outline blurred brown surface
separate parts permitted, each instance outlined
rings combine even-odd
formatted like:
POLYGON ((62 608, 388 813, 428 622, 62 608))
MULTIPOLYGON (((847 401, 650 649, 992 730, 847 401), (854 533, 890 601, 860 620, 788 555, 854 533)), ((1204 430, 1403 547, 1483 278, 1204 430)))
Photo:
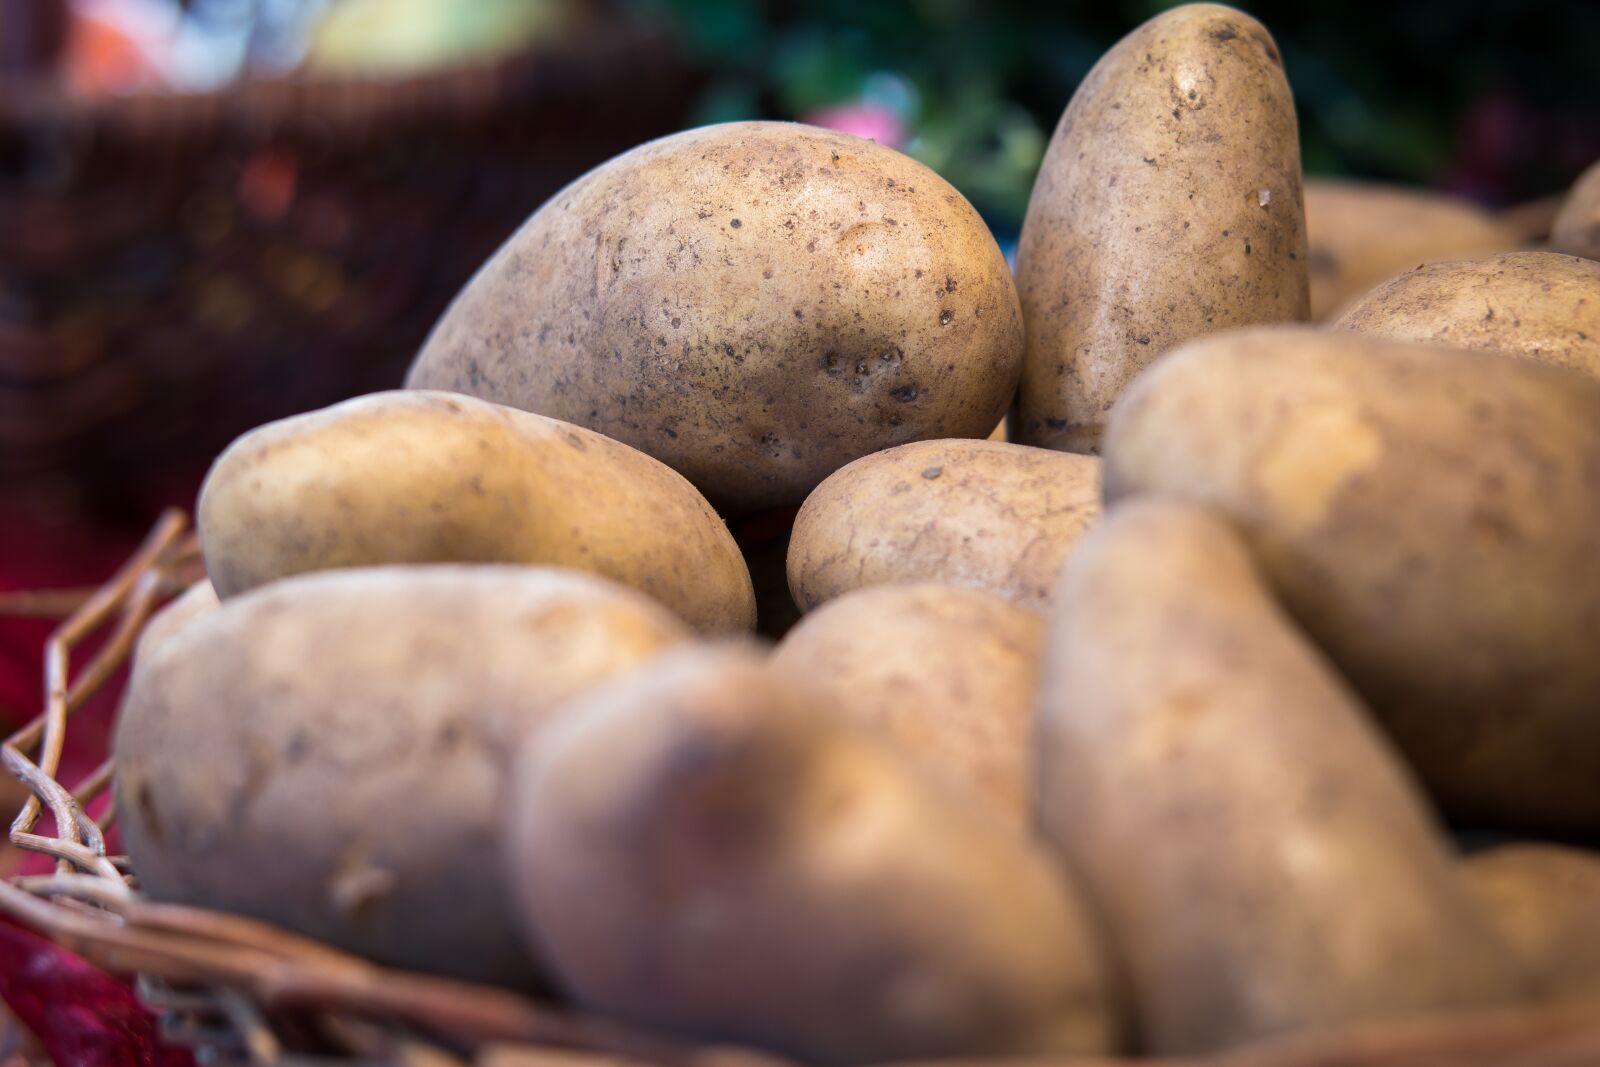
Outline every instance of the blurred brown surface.
POLYGON ((233 436, 262 422, 361 392, 397 386, 412 355, 447 302, 500 241, 560 186, 618 151, 678 126, 695 86, 668 34, 648 27, 601 22, 505 63, 389 82, 300 78, 248 83, 219 94, 79 100, 31 80, 0 89, 0 494, 37 499, 68 511, 85 502, 144 521, 168 500, 182 503, 207 462, 233 436))

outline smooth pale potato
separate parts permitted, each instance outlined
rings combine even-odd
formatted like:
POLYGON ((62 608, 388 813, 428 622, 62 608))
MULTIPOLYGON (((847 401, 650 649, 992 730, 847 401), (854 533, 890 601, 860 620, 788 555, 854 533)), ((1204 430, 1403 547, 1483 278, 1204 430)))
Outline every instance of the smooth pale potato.
POLYGON ((991 593, 929 583, 869 587, 844 594, 804 617, 774 650, 772 667, 813 688, 828 708, 842 710, 945 780, 993 802, 995 810, 1025 829, 1031 817, 1031 733, 1044 622, 1041 616, 991 593))
POLYGON ((1560 369, 1492 353, 1375 340, 1344 332, 1277 327, 1198 341, 1154 367, 1120 403, 1107 436, 1104 475, 1107 504, 1140 492, 1169 493, 1213 505, 1233 518, 1289 611, 1354 683, 1450 815, 1467 825, 1593 832, 1600 828, 1600 661, 1594 646, 1600 599, 1600 383, 1560 369))
POLYGON ((150 618, 141 631, 136 650, 136 656, 153 654, 150 651, 187 626, 189 622, 209 614, 219 606, 219 599, 210 578, 201 578, 150 618))
POLYGON ((1305 182, 1305 216, 1309 250, 1311 318, 1320 322, 1337 316, 1350 301, 1394 275, 1429 262, 1479 257, 1515 249, 1520 240, 1517 232, 1473 204, 1432 191, 1371 182, 1311 178, 1305 182))
POLYGON ((289 575, 322 569, 404 563, 472 562, 550 564, 592 572, 649 593, 702 631, 748 630, 755 622, 754 594, 742 555, 722 520, 687 480, 653 458, 589 430, 457 394, 397 390, 366 396, 262 426, 235 441, 215 462, 201 491, 198 522, 208 571, 223 598, 289 575))
POLYGON ((1562 366, 1600 379, 1600 262, 1552 252, 1521 251, 1477 259, 1426 264, 1383 283, 1352 303, 1332 327, 1374 337, 1499 351, 1562 366))
POLYGON ((1573 185, 1552 225, 1550 237, 1551 245, 1556 250, 1592 259, 1600 259, 1600 160, 1586 170, 1573 185))
POLYGON ((943 440, 906 445, 862 458, 834 474, 809 496, 796 518, 788 556, 789 585, 796 603, 805 611, 853 589, 894 582, 929 581, 989 591, 1039 611, 1049 604, 1056 578, 1072 546, 1099 514, 1099 459, 989 441, 943 440))
POLYGON ((519 766, 509 823, 511 875, 536 950, 580 1004, 606 1015, 713 1041, 756 1045, 815 1063, 849 1064, 976 1052, 1094 1053, 1106 1051, 1114 1037, 1115 1011, 1096 936, 1070 885, 1032 841, 831 710, 822 694, 776 672, 752 649, 701 647, 669 655, 631 677, 577 699, 519 766))
POLYGON ((1524 968, 1551 998, 1600 997, 1600 854, 1577 848, 1532 843, 1503 845, 1470 855, 1460 863, 1464 878, 1502 938, 1516 952, 1524 968))
POLYGON ((1360 704, 1277 606, 1231 527, 1203 508, 1146 497, 1114 508, 1067 563, 1046 647, 1037 745, 1040 823, 1082 878, 1117 947, 1130 985, 1141 1052, 1196 1055, 1277 1033, 1514 1001, 1524 992, 1508 951, 1496 942, 1465 889, 1419 792, 1360 704))
POLYGON ((407 385, 465 392, 589 427, 652 455, 684 474, 725 511, 799 504, 821 479, 856 457, 909 440, 949 436, 982 437, 997 422, 1015 392, 1023 345, 1021 313, 1008 265, 983 220, 957 191, 928 168, 886 147, 838 132, 794 124, 743 121, 691 130, 643 145, 588 173, 541 208, 482 269, 444 316, 412 366, 407 385))
POLYGON ((158 643, 140 649, 114 741, 118 822, 141 889, 154 898, 251 915, 387 964, 481 981, 530 986, 539 972, 514 931, 509 899, 497 872, 504 779, 511 752, 545 725, 564 699, 689 639, 683 624, 643 595, 594 576, 551 568, 438 566, 328 571, 290 578, 228 600, 158 643))
POLYGON ((1022 443, 1078 452, 1096 451, 1106 414, 1126 386, 1163 351, 1191 338, 1239 325, 1307 319, 1308 298, 1298 136, 1294 106, 1277 49, 1264 27, 1237 9, 1214 4, 1187 4, 1159 15, 1124 38, 1097 63, 1075 93, 1050 143, 1029 203, 1018 251, 1017 279, 1028 333, 1015 438, 1022 443))

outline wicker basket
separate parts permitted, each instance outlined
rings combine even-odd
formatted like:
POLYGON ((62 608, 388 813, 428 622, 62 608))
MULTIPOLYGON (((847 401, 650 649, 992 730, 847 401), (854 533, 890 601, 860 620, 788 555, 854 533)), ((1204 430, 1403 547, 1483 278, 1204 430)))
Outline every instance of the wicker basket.
MULTIPOLYGON (((72 714, 117 676, 146 620, 160 603, 200 576, 198 548, 182 512, 165 513, 135 556, 100 590, 0 596, 0 614, 64 618, 45 648, 43 714, 0 744, 0 762, 34 794, 11 827, 12 843, 56 858, 55 873, 0 881, 0 912, 115 974, 136 976, 140 997, 160 1014, 166 1039, 194 1047, 206 1064, 479 1065, 486 1067, 614 1067, 621 1061, 688 1067, 782 1067, 784 1061, 755 1051, 691 1046, 675 1039, 534 1002, 507 991, 385 969, 256 921, 190 907, 146 902, 131 885, 120 858, 106 855, 104 832, 115 812, 95 821, 85 808, 111 781, 109 760, 70 791, 54 778, 72 714), (74 647, 104 638, 82 666, 71 663, 74 647), (49 813, 54 832, 40 832, 42 813, 49 813)), ((1277 1040, 1201 1060, 1071 1060, 1078 1067, 1594 1067, 1600 1064, 1600 1004, 1568 1004, 1429 1019, 1277 1040)), ((980 1067, 1045 1067, 1045 1060, 987 1062, 980 1067)))
POLYGON ((400 80, 358 80, 306 75, 246 82, 216 94, 163 94, 84 100, 37 82, 0 82, 0 493, 43 480, 68 478, 87 495, 144 498, 153 473, 168 481, 203 466, 231 437, 265 421, 399 383, 406 364, 447 302, 514 227, 560 185, 616 152, 678 126, 695 84, 666 33, 593 10, 570 34, 511 59, 400 80))

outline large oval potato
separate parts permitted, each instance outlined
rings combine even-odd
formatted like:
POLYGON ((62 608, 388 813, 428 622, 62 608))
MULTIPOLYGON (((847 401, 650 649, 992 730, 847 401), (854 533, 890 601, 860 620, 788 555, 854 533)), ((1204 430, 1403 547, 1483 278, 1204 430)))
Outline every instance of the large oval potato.
POLYGON ((910 444, 861 458, 830 477, 808 497, 795 520, 788 556, 789 585, 796 603, 805 611, 853 589, 892 582, 929 581, 990 591, 1036 610, 1047 606, 1064 560, 1072 546, 1099 514, 1099 459, 991 441, 943 440, 910 444))
POLYGON ((1021 314, 1007 263, 982 219, 959 193, 931 170, 889 148, 835 131, 784 123, 742 122, 690 130, 639 147, 588 173, 540 209, 483 268, 443 317, 410 371, 409 386, 457 390, 586 426, 654 455, 684 474, 723 509, 748 510, 798 503, 822 478, 859 455, 920 438, 987 435, 1017 387, 1023 341, 1021 314))
POLYGON ((1522 251, 1477 259, 1425 264, 1376 287, 1350 305, 1333 326, 1367 336, 1500 351, 1570 368, 1600 379, 1600 262, 1552 252, 1522 251))
POLYGON ((1031 735, 1043 630, 1043 617, 991 593, 929 583, 869 587, 847 593, 805 616, 777 647, 772 658, 773 667, 812 687, 828 707, 857 717, 895 747, 953 783, 993 802, 997 811, 1023 828, 1031 820, 1031 735))
POLYGON ((1112 1043, 1114 1009, 1095 934, 1068 883, 1028 838, 830 711, 819 693, 770 669, 759 654, 745 649, 699 648, 682 651, 576 701, 523 758, 510 817, 511 873, 537 950, 580 1003, 605 1014, 703 1038, 765 1047, 815 1063, 848 1064, 978 1052, 1094 1053, 1112 1043))
POLYGON ((668 611, 634 591, 577 571, 483 565, 340 570, 293 577, 226 601, 139 654, 114 742, 118 822, 141 889, 155 898, 244 913, 395 966, 522 986, 534 984, 538 971, 517 938, 505 888, 496 876, 502 789, 510 752, 547 722, 563 699, 689 638, 668 611))
POLYGON ((1360 690, 1449 813, 1468 824, 1600 831, 1600 659, 1593 642, 1600 619, 1600 384, 1571 372, 1493 353, 1380 341, 1340 332, 1278 327, 1205 339, 1167 357, 1129 392, 1113 417, 1106 441, 1105 490, 1108 503, 1138 492, 1164 492, 1213 504, 1237 522, 1284 604, 1360 690))
POLYGON ((1018 250, 1018 284, 1028 333, 1015 440, 1079 453, 1096 451, 1107 411, 1129 382, 1163 351, 1190 338, 1243 324, 1305 320, 1309 313, 1298 135, 1294 107, 1277 49, 1264 26, 1236 9, 1215 4, 1186 4, 1153 18, 1110 49, 1081 83, 1057 126, 1031 196, 1018 250))
POLYGON ((1552 247, 1559 251, 1592 259, 1600 259, 1600 160, 1586 170, 1574 184, 1564 201, 1552 225, 1550 239, 1552 247))
POLYGON ((1524 968, 1551 998, 1600 998, 1600 854, 1577 848, 1529 843, 1502 845, 1476 853, 1461 861, 1462 873, 1495 929, 1518 956, 1524 968))
POLYGON ((1475 205, 1436 192, 1380 183, 1335 179, 1308 179, 1305 184, 1305 218, 1309 249, 1311 317, 1315 322, 1334 318, 1352 300, 1393 275, 1428 262, 1474 258, 1511 250, 1520 243, 1515 231, 1475 205))
POLYGON ((457 394, 398 390, 366 396, 265 425, 240 437, 216 460, 201 490, 198 523, 208 571, 223 598, 288 575, 331 568, 404 563, 487 562, 561 565, 600 574, 652 595, 702 631, 748 630, 754 623, 754 595, 743 557, 721 518, 685 479, 653 458, 589 430, 457 394))
POLYGON ((1495 941, 1471 900, 1415 786, 1354 697, 1278 608, 1227 523, 1192 505, 1149 497, 1116 507, 1086 539, 1065 568, 1046 652, 1038 738, 1040 823, 1086 882, 1130 979, 1142 1052, 1158 1054, 1201 1054, 1274 1033, 1511 1001, 1524 993, 1509 952, 1495 941))

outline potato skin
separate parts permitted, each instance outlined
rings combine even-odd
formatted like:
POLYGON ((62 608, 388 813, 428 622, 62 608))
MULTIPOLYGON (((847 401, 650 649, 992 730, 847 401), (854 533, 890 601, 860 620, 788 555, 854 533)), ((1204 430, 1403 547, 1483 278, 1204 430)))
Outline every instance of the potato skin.
POLYGON ((966 200, 934 172, 887 147, 830 130, 774 122, 741 122, 690 130, 640 146, 587 174, 542 207, 483 268, 443 317, 412 367, 407 385, 465 392, 589 427, 661 459, 699 486, 721 509, 749 511, 797 503, 828 474, 860 455, 910 440, 948 436, 983 437, 1002 415, 1017 385, 1023 342, 1021 314, 1009 269, 986 225, 966 200))
POLYGON ((639 594, 594 576, 554 569, 482 565, 339 570, 293 577, 231 599, 140 654, 123 706, 114 742, 118 823, 142 889, 154 898, 249 914, 391 965, 522 987, 536 983, 537 969, 517 940, 505 888, 482 870, 496 867, 505 767, 520 741, 542 728, 563 699, 689 638, 669 612, 639 594))
POLYGON ((992 441, 944 440, 909 444, 861 458, 830 477, 807 498, 796 519, 788 556, 789 585, 796 603, 805 611, 855 588, 894 582, 932 581, 993 592, 1037 611, 1048 607, 1062 563, 1073 545, 1099 514, 1099 459, 992 441))
POLYGON ((592 431, 458 394, 395 390, 366 396, 262 426, 238 439, 215 462, 201 491, 198 521, 208 570, 223 598, 276 579, 312 570, 400 563, 473 562, 553 564, 596 573, 649 593, 703 631, 749 630, 754 624, 754 597, 745 563, 722 519, 685 479, 652 458, 592 431))
POLYGON ((1324 321, 1337 317, 1349 302, 1390 277, 1425 263, 1481 257, 1512 250, 1520 243, 1514 229, 1472 204, 1435 192, 1382 183, 1308 178, 1305 184, 1305 216, 1309 247, 1311 320, 1324 321))
POLYGON ((1305 320, 1309 312, 1298 137, 1294 107, 1277 49, 1264 27, 1237 9, 1215 4, 1185 4, 1148 21, 1108 51, 1079 86, 1055 131, 1029 202, 1018 251, 1018 285, 1028 332, 1015 441, 1074 452, 1096 451, 1107 411, 1133 378, 1163 351, 1190 338, 1243 324, 1305 320))
POLYGON ((856 718, 901 752, 958 786, 992 802, 996 811, 1024 830, 1031 819, 1031 734, 1044 629, 1043 617, 991 593, 931 583, 877 586, 851 591, 805 616, 772 653, 772 667, 810 686, 828 707, 856 718))
POLYGON ((1600 377, 1600 262, 1551 252, 1521 251, 1477 259, 1425 264, 1375 287, 1348 307, 1332 328, 1380 338, 1501 351, 1600 377))
POLYGON ((1554 250, 1600 261, 1600 160, 1588 168, 1574 184, 1563 203, 1551 228, 1550 242, 1554 250))
POLYGON ((1215 506, 1233 518, 1286 607, 1360 691, 1448 813, 1466 825, 1592 832, 1600 827, 1600 660, 1592 645, 1600 610, 1600 384, 1568 371, 1491 353, 1379 341, 1341 332, 1263 328, 1200 341, 1168 357, 1129 392, 1113 417, 1106 444, 1105 493, 1108 504, 1141 491, 1169 493, 1215 506))
POLYGON ((818 1064, 847 1064, 977 1052, 1094 1053, 1110 1045, 1113 1013, 1096 937, 1068 883, 1029 840, 828 710, 819 694, 775 672, 751 649, 703 647, 679 651, 572 704, 543 741, 523 756, 509 823, 511 874, 537 949, 580 1003, 603 1013, 704 1038, 762 1046, 818 1064))
POLYGON ((1461 862, 1462 874, 1493 926, 1518 957, 1525 971, 1533 976, 1550 999, 1600 997, 1600 853, 1570 847, 1529 843, 1498 846, 1470 855, 1461 862))
POLYGON ((1522 992, 1508 952, 1495 942, 1462 885, 1417 789, 1352 695, 1277 607, 1231 528, 1204 509, 1151 496, 1116 507, 1067 563, 1048 640, 1038 740, 1040 823, 1082 877, 1120 953, 1131 988, 1143 1053, 1197 1055, 1280 1032, 1510 1001, 1522 992))
POLYGON ((136 648, 136 656, 153 654, 150 650, 163 643, 194 620, 210 614, 220 603, 214 587, 209 578, 202 578, 176 597, 149 619, 140 634, 136 648))

